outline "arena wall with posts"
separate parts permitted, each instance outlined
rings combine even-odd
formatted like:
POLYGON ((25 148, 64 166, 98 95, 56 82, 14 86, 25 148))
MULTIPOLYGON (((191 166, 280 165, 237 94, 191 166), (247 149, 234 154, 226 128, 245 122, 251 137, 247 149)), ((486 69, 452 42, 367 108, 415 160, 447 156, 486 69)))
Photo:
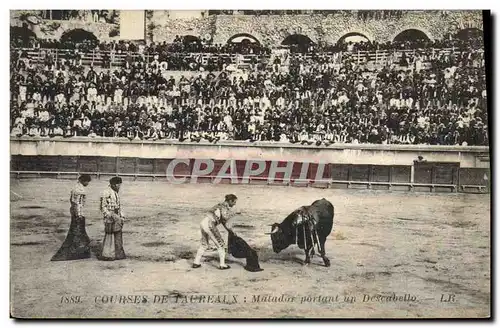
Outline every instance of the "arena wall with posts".
POLYGON ((232 183, 269 184, 331 188, 347 188, 455 192, 489 192, 490 176, 488 147, 425 146, 409 145, 332 145, 328 147, 269 143, 251 143, 228 141, 215 144, 172 141, 139 141, 75 138, 60 140, 27 138, 11 139, 11 176, 15 178, 36 177, 73 178, 84 172, 97 176, 119 175, 131 179, 164 180, 171 183, 232 183))

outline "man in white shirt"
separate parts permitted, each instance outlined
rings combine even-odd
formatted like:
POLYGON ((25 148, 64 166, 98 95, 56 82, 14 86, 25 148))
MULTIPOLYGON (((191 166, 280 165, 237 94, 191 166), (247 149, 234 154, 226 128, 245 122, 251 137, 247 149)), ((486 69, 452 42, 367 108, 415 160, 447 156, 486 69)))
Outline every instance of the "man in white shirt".
POLYGON ((50 116, 47 110, 43 109, 38 113, 38 116, 41 122, 43 122, 45 124, 49 121, 50 117, 50 116))
POLYGON ((21 116, 25 118, 33 118, 34 116, 34 110, 32 105, 31 107, 29 103, 23 111, 21 111, 21 116))
POLYGON ((13 137, 19 137, 23 135, 24 123, 19 122, 15 124, 12 130, 10 135, 13 137))
POLYGON ((162 124, 161 120, 156 120, 158 121, 154 122, 152 126, 153 128, 157 133, 159 137, 162 137, 162 133, 161 132, 163 128, 163 124, 162 124))
POLYGON ((365 87, 361 81, 358 81, 358 83, 356 87, 358 93, 362 92, 365 88, 365 87))
POLYGON ((87 91, 87 100, 88 102, 97 101, 97 90, 93 84, 91 84, 87 91))
POLYGON ((78 117, 73 120, 73 126, 74 136, 80 135, 78 134, 80 133, 82 126, 82 120, 78 117))
POLYGON ((26 85, 21 84, 19 87, 19 100, 21 101, 25 101, 26 99, 27 88, 26 85))
POLYGON ((90 130, 91 122, 91 120, 87 117, 89 116, 85 116, 82 122, 82 125, 83 129, 90 130))
POLYGON ((282 142, 289 142, 289 139, 287 135, 285 135, 287 134, 283 132, 282 134, 281 132, 280 139, 279 141, 282 142))
POLYGON ((394 106, 399 109, 400 108, 402 107, 402 100, 400 99, 395 98, 391 99, 391 101, 392 102, 391 106, 394 106))
POLYGON ((227 111, 225 116, 224 117, 223 123, 224 121, 224 123, 227 127, 228 131, 232 131, 233 129, 232 118, 227 111))
POLYGON ((29 130, 29 135, 32 137, 39 137, 40 135, 40 128, 34 124, 33 124, 29 130))
POLYGON ((60 93, 56 95, 56 102, 59 103, 66 103, 66 98, 64 94, 62 93, 60 93))
POLYGON ((16 126, 20 124, 24 126, 25 124, 25 117, 22 115, 18 117, 15 120, 14 125, 16 126))
POLYGON ((344 104, 348 102, 349 102, 349 98, 347 96, 345 92, 340 92, 340 94, 338 98, 338 103, 340 104, 344 104))
POLYGON ((114 102, 118 104, 122 104, 122 99, 123 91, 120 85, 117 85, 114 94, 114 102))
POLYGON ((180 91, 176 86, 173 91, 174 103, 176 105, 180 104, 180 99, 181 93, 180 91))
POLYGON ((53 136, 59 137, 64 135, 64 130, 59 126, 55 126, 53 129, 53 133, 52 131, 53 136))
POLYGON ((309 135, 308 133, 304 128, 299 135, 299 141, 302 142, 309 141, 309 135))

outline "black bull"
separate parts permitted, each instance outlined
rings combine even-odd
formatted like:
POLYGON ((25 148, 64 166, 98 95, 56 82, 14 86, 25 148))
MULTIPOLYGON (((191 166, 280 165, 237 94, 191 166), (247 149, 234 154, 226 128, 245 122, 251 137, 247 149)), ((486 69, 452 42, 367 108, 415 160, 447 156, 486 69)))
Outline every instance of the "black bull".
POLYGON ((305 250, 306 258, 304 264, 310 264, 310 255, 314 255, 314 246, 318 246, 318 251, 323 259, 325 266, 330 267, 330 261, 325 254, 325 242, 327 237, 331 232, 333 228, 334 208, 330 202, 323 198, 314 202, 309 206, 303 206, 293 212, 284 219, 280 224, 274 223, 271 230, 271 239, 274 252, 278 253, 293 244, 297 244, 300 248, 305 250))

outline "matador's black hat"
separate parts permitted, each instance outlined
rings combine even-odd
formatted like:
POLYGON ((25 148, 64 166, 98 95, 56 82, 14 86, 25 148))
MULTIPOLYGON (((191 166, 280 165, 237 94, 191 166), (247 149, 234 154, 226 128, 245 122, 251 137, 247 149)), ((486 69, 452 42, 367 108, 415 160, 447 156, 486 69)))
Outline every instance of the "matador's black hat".
POLYGON ((113 185, 120 184, 122 183, 122 178, 120 177, 115 177, 111 178, 109 182, 113 185))
POLYGON ((84 181, 90 182, 91 180, 91 176, 88 174, 83 174, 79 176, 78 180, 81 182, 86 182, 84 181))

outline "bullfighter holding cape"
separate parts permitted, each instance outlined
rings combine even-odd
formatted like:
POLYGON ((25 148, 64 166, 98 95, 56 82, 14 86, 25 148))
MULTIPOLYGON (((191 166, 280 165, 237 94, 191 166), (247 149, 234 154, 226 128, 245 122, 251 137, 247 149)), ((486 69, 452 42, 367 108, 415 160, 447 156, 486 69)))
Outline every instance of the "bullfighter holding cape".
POLYGON ((114 177, 110 179, 110 185, 103 193, 101 197, 100 208, 104 219, 105 231, 105 236, 103 242, 102 250, 100 258, 102 260, 118 260, 125 259, 126 257, 123 247, 122 232, 124 217, 121 206, 119 194, 118 193, 120 189, 122 181, 121 177, 114 177))
POLYGON ((201 267, 201 259, 204 253, 207 249, 209 245, 209 241, 211 241, 216 245, 220 261, 219 269, 223 270, 231 268, 230 266, 225 264, 225 244, 217 227, 221 223, 229 233, 236 235, 232 229, 228 227, 228 220, 240 212, 234 212, 230 209, 236 205, 237 197, 233 194, 227 194, 225 198, 224 202, 218 204, 211 208, 200 223, 201 237, 201 244, 198 250, 192 266, 193 268, 197 268, 201 267))
POLYGON ((91 257, 90 246, 90 239, 88 236, 86 231, 85 218, 83 214, 83 208, 85 204, 86 196, 86 187, 91 180, 90 176, 86 174, 79 176, 77 185, 71 190, 70 199, 70 207, 71 221, 68 233, 66 238, 62 245, 56 254, 52 257, 51 261, 62 261, 84 259, 91 257))

